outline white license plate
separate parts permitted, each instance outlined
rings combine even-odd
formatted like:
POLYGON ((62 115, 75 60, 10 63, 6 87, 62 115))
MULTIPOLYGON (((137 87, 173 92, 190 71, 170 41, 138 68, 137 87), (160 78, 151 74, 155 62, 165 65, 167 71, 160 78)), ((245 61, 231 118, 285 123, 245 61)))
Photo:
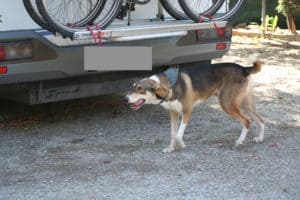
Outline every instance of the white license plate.
POLYGON ((152 70, 152 47, 84 47, 84 70, 91 71, 128 71, 137 70, 139 71, 152 70))

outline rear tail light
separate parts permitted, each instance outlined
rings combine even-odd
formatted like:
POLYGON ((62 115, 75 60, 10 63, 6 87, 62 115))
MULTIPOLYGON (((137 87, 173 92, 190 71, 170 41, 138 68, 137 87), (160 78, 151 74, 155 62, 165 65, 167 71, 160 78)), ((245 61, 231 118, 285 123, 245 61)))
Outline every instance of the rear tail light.
POLYGON ((6 74, 8 70, 7 71, 7 66, 0 66, 0 74, 6 74))
POLYGON ((26 59, 31 59, 33 56, 33 50, 32 41, 30 40, 22 40, 24 41, 5 42, 0 42, 0 61, 8 61, 26 59))
POLYGON ((217 43, 216 46, 216 50, 225 50, 227 48, 227 44, 225 43, 217 43))

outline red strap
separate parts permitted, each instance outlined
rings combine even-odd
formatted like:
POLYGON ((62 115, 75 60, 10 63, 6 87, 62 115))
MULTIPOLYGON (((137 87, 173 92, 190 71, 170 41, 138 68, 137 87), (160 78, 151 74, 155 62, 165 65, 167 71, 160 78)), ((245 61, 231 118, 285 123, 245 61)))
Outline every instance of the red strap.
POLYGON ((96 31, 93 31, 91 27, 91 26, 88 25, 87 28, 90 33, 92 36, 95 42, 96 43, 97 43, 99 47, 102 46, 102 33, 99 25, 97 23, 96 26, 96 31), (98 38, 98 42, 97 40, 98 38))
POLYGON ((203 14, 201 15, 200 16, 198 22, 198 23, 202 23, 204 21, 203 18, 203 17, 207 17, 208 18, 212 21, 213 21, 213 23, 218 36, 221 37, 222 37, 226 34, 224 34, 224 29, 221 28, 217 26, 216 22, 214 21, 216 20, 213 20, 214 16, 210 14, 203 14))
POLYGON ((198 23, 202 23, 204 21, 203 18, 204 17, 206 17, 210 19, 211 21, 213 18, 214 17, 210 14, 204 14, 200 15, 198 22, 198 23))
POLYGON ((97 39, 95 34, 91 27, 92 26, 87 25, 88 32, 89 30, 90 32, 90 33, 92 36, 95 42, 96 43, 97 43, 97 39))
POLYGON ((102 32, 100 27, 99 24, 96 24, 97 33, 98 41, 98 45, 99 47, 102 46, 102 32))
POLYGON ((214 26, 219 37, 221 37, 225 36, 225 30, 221 28, 216 25, 215 20, 214 22, 214 26))
POLYGON ((66 25, 69 27, 74 28, 78 28, 79 26, 77 24, 67 23, 66 25))

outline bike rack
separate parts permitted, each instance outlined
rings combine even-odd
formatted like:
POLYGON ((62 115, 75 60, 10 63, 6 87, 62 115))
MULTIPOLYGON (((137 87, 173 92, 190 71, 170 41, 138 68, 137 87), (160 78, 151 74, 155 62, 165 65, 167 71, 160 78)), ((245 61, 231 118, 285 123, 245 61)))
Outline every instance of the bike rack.
MULTIPOLYGON (((121 42, 142 40, 149 39, 153 39, 173 37, 180 37, 186 35, 188 31, 208 29, 211 28, 216 28, 213 22, 194 23, 190 20, 170 20, 168 21, 150 21, 139 23, 137 23, 127 27, 125 23, 115 23, 110 27, 104 30, 98 31, 101 35, 101 39, 103 43, 108 42, 121 42)), ((73 40, 61 37, 61 36, 49 35, 43 36, 53 43, 58 46, 86 45, 94 44, 93 34, 90 31, 86 30, 84 31, 74 32, 73 40)), ((219 27, 225 27, 227 22, 225 21, 215 21, 216 25, 219 27)), ((97 31, 93 32, 97 34, 97 31)))

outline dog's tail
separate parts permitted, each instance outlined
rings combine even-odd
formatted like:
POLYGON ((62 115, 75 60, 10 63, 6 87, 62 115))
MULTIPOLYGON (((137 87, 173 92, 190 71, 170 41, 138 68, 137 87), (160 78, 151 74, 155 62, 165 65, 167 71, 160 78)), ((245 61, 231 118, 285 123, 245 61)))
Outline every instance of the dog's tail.
POLYGON ((244 70, 245 75, 255 74, 261 71, 262 67, 262 62, 256 57, 250 57, 249 60, 250 61, 253 63, 253 66, 245 68, 244 67, 245 72, 244 70))
POLYGON ((251 72, 249 73, 254 74, 260 72, 262 67, 262 62, 258 60, 257 59, 254 63, 253 61, 253 67, 251 68, 251 72))

